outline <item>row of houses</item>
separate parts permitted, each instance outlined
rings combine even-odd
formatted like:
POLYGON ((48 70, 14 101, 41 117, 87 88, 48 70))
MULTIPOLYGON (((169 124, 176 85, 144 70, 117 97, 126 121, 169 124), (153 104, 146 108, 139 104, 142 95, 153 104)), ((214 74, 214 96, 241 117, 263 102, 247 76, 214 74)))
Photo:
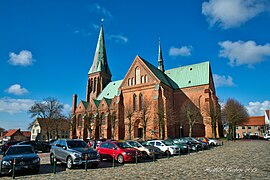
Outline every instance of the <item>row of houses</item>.
POLYGON ((21 129, 10 129, 10 130, 2 132, 0 135, 0 143, 2 143, 10 141, 23 141, 30 140, 31 132, 29 131, 21 131, 21 129))

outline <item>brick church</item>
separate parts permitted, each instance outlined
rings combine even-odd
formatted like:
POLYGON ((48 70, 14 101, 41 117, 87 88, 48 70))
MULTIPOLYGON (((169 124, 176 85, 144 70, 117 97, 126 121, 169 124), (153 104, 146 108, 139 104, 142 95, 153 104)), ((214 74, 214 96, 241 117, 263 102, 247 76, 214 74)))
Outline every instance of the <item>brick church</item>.
POLYGON ((73 95, 72 110, 71 138, 90 139, 98 139, 102 138, 111 139, 133 139, 137 138, 148 139, 164 139, 188 136, 190 129, 190 123, 184 115, 186 113, 182 107, 188 102, 198 109, 200 118, 196 121, 192 127, 192 136, 200 136, 213 137, 214 133, 218 138, 222 130, 221 120, 216 116, 211 115, 210 111, 216 115, 221 111, 215 91, 211 69, 209 61, 165 70, 161 46, 159 42, 157 67, 141 57, 136 56, 128 71, 122 80, 112 81, 111 79, 112 75, 107 58, 104 37, 104 33, 103 26, 101 26, 96 49, 92 65, 88 73, 88 77, 86 89, 86 99, 80 101, 77 105, 77 95, 73 95))

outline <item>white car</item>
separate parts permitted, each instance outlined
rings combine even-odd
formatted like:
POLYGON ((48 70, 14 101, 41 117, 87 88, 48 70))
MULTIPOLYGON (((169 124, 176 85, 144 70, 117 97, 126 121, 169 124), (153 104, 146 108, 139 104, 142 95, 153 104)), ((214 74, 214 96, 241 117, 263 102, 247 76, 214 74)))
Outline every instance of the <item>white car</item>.
POLYGON ((265 134, 264 137, 264 139, 270 140, 270 134, 265 134))
POLYGON ((180 148, 177 146, 172 144, 174 143, 163 140, 152 140, 147 142, 150 146, 151 145, 157 147, 166 154, 171 155, 179 154, 180 148))
POLYGON ((213 145, 217 146, 218 144, 218 140, 214 139, 205 138, 208 140, 209 145, 213 145))

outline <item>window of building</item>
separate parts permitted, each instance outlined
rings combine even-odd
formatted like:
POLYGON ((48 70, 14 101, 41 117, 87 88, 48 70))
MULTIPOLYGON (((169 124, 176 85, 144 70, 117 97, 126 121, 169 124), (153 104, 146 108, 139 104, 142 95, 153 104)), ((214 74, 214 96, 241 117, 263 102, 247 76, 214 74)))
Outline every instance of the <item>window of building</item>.
POLYGON ((257 130, 259 128, 256 126, 254 126, 254 129, 257 130))
POLYGON ((139 96, 139 110, 142 110, 143 106, 143 95, 141 93, 139 96))
POLYGON ((238 130, 238 126, 236 126, 237 131, 238 130))
POLYGON ((141 75, 141 83, 145 83, 145 81, 143 80, 145 80, 143 75, 142 77, 141 75))
POLYGON ((135 78, 133 76, 131 85, 135 85, 135 78))
POLYGON ((37 135, 39 133, 39 129, 37 129, 36 132, 37 135))
POLYGON ((148 77, 149 76, 145 75, 145 83, 148 83, 148 77))
POLYGON ((81 127, 82 125, 82 116, 80 114, 78 117, 78 126, 81 127))
POLYGON ((251 129, 251 126, 248 126, 248 129, 251 129))
POLYGON ((245 129, 245 126, 242 126, 242 129, 245 129))
POLYGON ((35 133, 35 129, 33 129, 32 133, 34 134, 35 133))
POLYGON ((136 83, 136 84, 140 84, 141 82, 140 69, 139 67, 136 67, 135 71, 136 83))
POLYGON ((137 108, 138 105, 138 101, 137 103, 138 99, 136 94, 134 94, 133 97, 133 110, 136 111, 138 110, 138 106, 137 108))
POLYGON ((131 86, 131 79, 129 77, 128 82, 128 86, 131 86))

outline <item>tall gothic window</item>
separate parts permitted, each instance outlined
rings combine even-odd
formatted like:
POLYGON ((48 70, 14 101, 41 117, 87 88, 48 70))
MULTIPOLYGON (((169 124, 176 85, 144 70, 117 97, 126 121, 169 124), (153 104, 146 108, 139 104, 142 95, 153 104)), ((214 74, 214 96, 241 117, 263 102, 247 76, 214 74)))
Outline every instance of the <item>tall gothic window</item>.
POLYGON ((139 110, 142 110, 143 106, 143 94, 140 94, 139 97, 139 110))
POLYGON ((131 86, 131 79, 129 77, 128 82, 128 86, 131 86))
POLYGON ((133 96, 133 110, 136 111, 138 110, 137 105, 137 95, 135 93, 133 96))
POLYGON ((137 66, 135 70, 136 84, 140 84, 141 82, 140 72, 140 68, 138 67, 137 66))
POLYGON ((97 82, 96 76, 94 79, 93 92, 97 91, 96 90, 96 86, 97 82))
POLYGON ((82 116, 80 115, 78 115, 78 126, 81 127, 82 125, 82 116))

